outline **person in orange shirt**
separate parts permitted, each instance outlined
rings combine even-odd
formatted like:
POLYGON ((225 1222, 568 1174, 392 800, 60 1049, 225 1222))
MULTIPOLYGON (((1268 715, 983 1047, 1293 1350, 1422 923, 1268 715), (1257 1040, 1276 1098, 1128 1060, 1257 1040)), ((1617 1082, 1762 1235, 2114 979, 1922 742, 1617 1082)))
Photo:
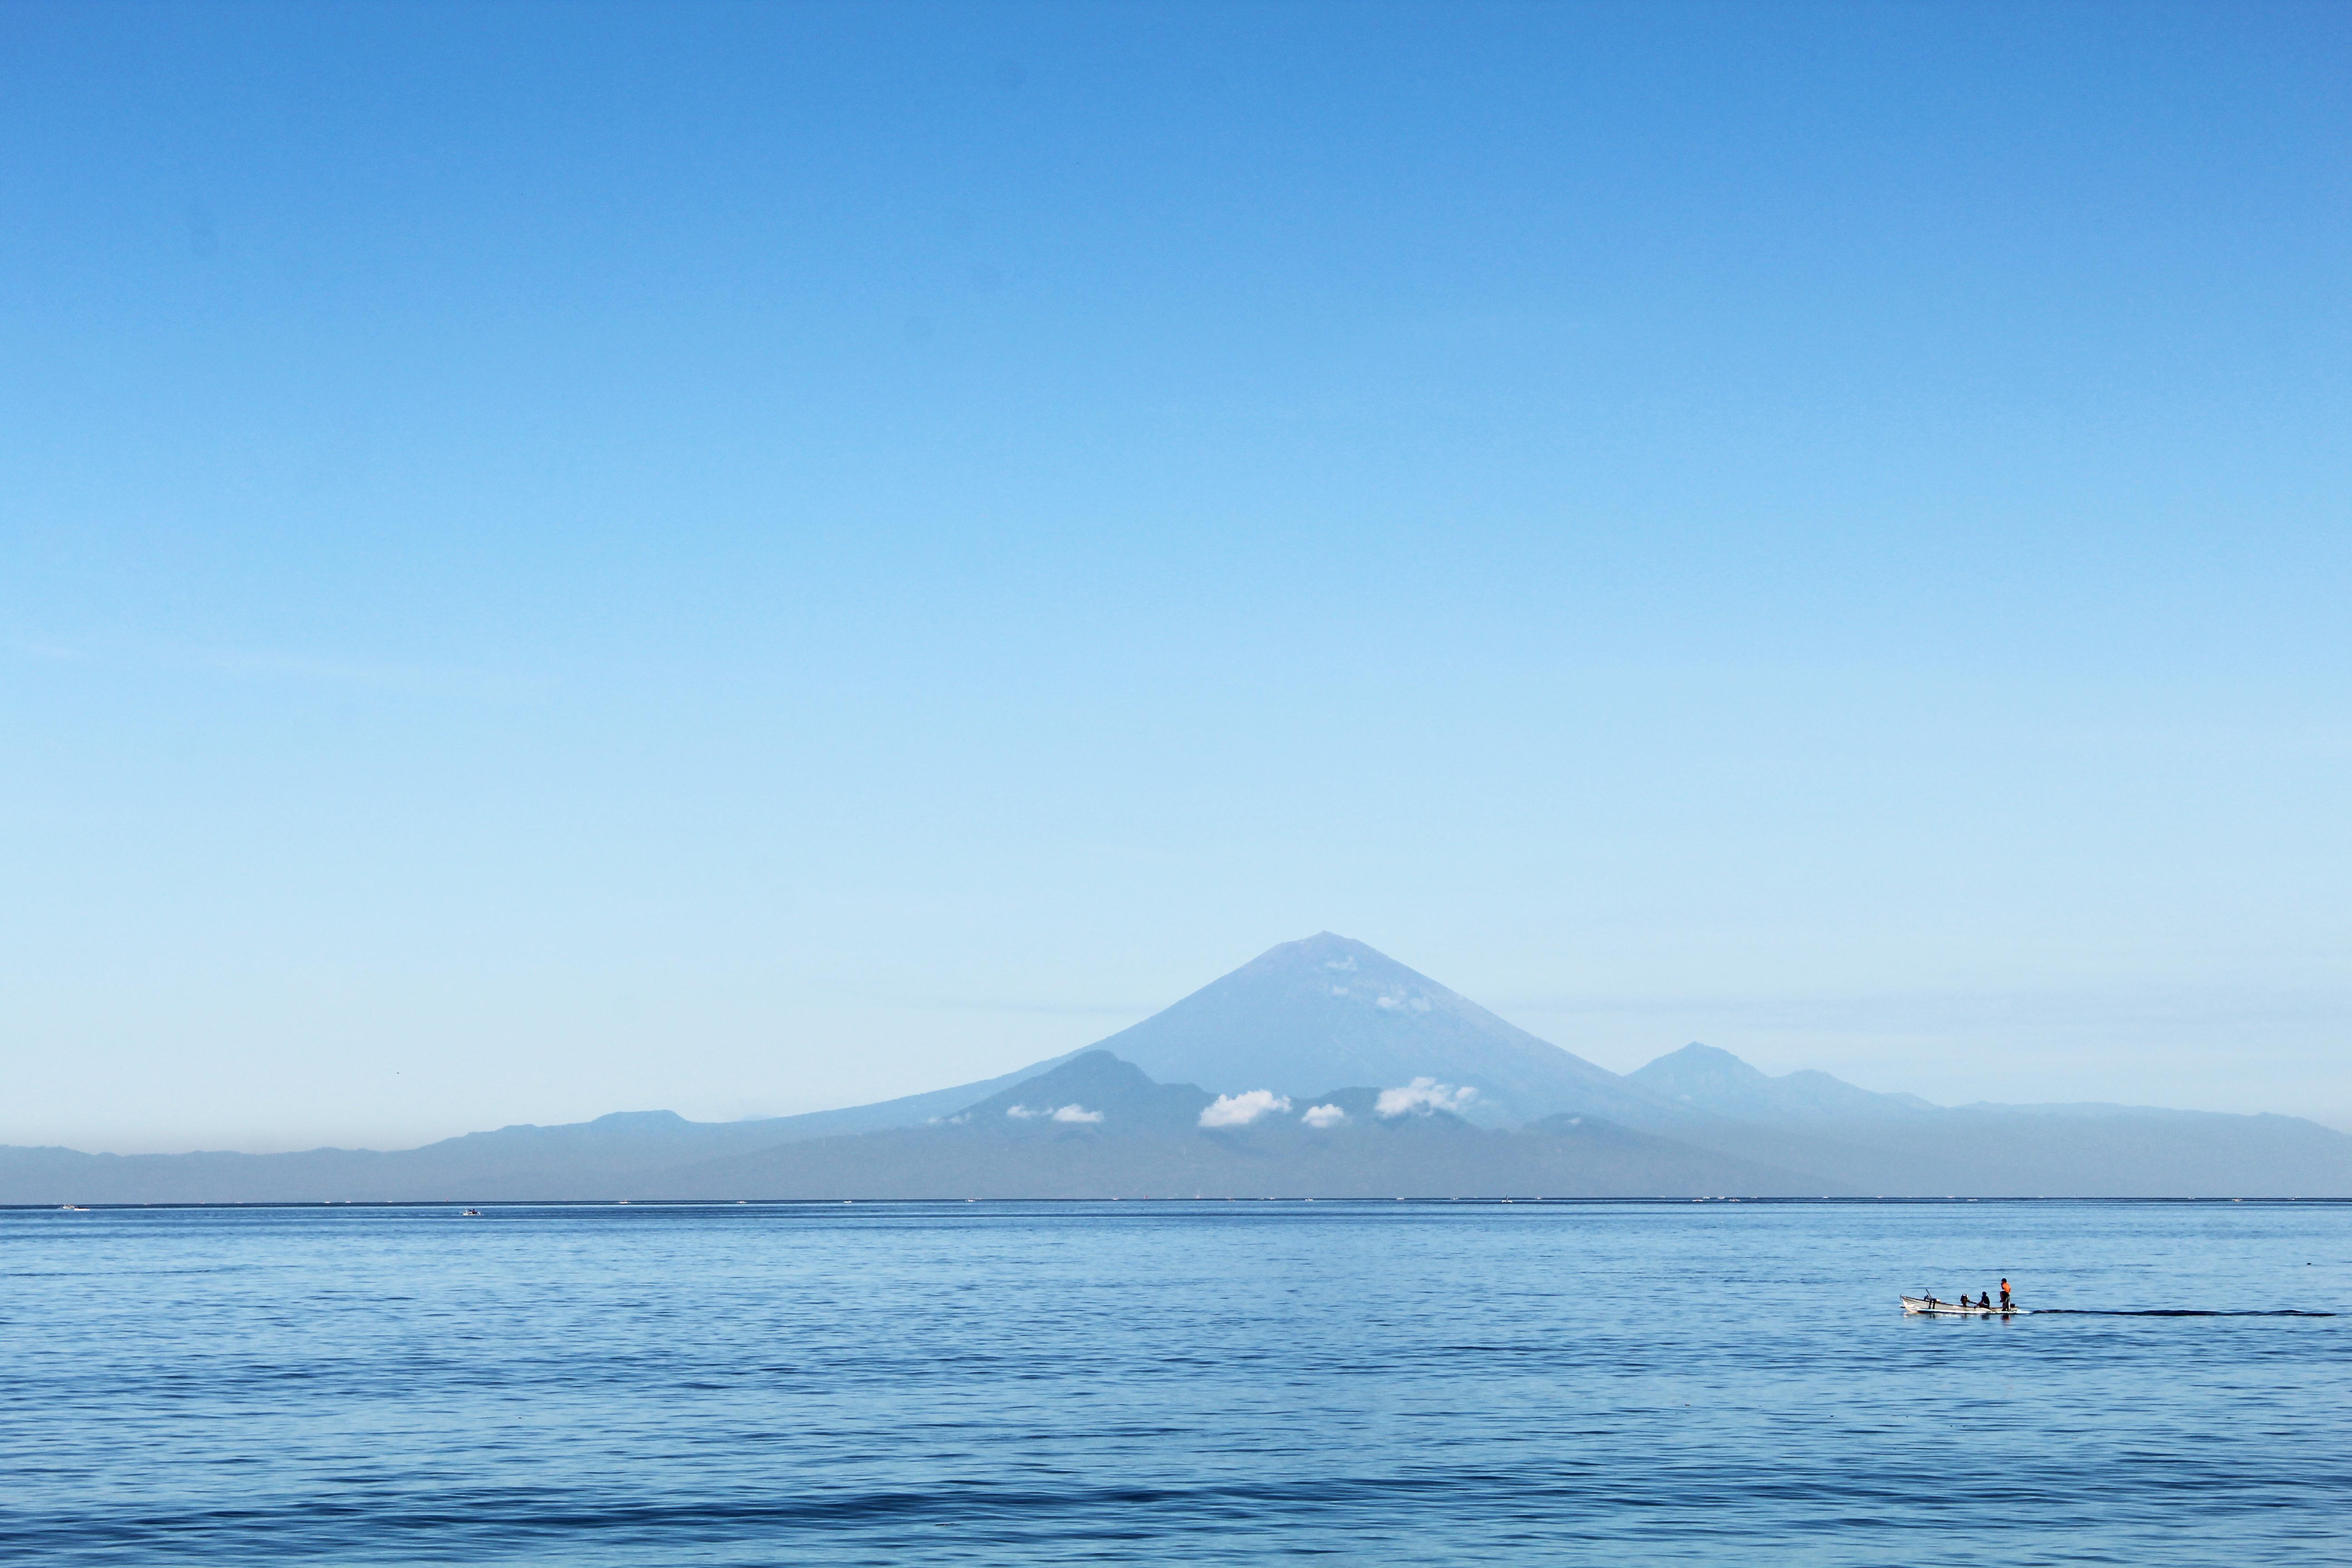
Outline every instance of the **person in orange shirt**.
POLYGON ((2011 1305, 2011 1294, 2009 1281, 2004 1277, 2000 1283, 2000 1310, 2009 1310, 2011 1305))

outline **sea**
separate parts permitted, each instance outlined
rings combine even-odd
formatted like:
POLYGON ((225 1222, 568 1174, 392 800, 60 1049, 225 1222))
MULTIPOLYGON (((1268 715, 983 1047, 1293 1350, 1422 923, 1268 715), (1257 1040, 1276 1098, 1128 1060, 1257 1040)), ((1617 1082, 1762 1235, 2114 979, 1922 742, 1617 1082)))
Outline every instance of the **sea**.
POLYGON ((675 1565, 1029 1563, 2315 1564, 2352 1562, 2352 1205, 2279 1202, 1283 1202, 511 1206, 0 1210, 0 1561, 23 1565, 231 1563, 675 1565), (2032 1315, 1989 1321, 1906 1318, 1897 1293, 1993 1291, 2005 1275, 2032 1315))

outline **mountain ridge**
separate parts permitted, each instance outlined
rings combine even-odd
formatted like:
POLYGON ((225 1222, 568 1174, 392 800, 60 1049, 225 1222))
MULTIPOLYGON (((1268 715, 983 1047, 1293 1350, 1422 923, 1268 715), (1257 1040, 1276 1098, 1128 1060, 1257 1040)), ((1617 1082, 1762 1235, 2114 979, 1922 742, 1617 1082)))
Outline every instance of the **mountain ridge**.
POLYGON ((0 1146, 0 1203, 283 1202, 785 1196, 803 1190, 852 1195, 1128 1195, 1145 1188, 1236 1189, 1276 1173, 1302 1196, 1426 1182, 1468 1193, 1558 1186, 1558 1196, 1749 1191, 1802 1195, 2352 1195, 2352 1137, 2303 1120, 2109 1105, 1948 1107, 1862 1089, 1820 1072, 1766 1075, 1730 1053, 1694 1042, 1622 1077, 1537 1037, 1370 947, 1328 931, 1281 945, 1102 1042, 1006 1075, 863 1106, 725 1124, 692 1122, 669 1111, 615 1112, 585 1123, 506 1126, 401 1151, 319 1149, 290 1153, 90 1154, 67 1149, 0 1146), (740 1188, 754 1178, 783 1186, 751 1194, 740 1188))
POLYGON ((1736 1120, 1779 1117, 1812 1119, 1886 1117, 1899 1119, 1943 1109, 1914 1095, 1869 1092, 1817 1070, 1804 1069, 1776 1077, 1763 1073, 1727 1051, 1694 1042, 1645 1064, 1626 1078, 1652 1093, 1702 1114, 1736 1120))

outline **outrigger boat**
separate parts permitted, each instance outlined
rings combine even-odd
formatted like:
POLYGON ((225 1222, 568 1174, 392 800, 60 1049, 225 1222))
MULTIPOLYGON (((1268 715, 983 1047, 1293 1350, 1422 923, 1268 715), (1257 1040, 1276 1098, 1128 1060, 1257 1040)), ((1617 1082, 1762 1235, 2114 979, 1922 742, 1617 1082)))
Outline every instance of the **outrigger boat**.
POLYGON ((1906 1314, 1994 1316, 2010 1317, 2027 1314, 2024 1309, 1994 1305, 1981 1305, 1964 1300, 1957 1302, 1941 1300, 1932 1296, 1917 1297, 1904 1295, 1899 1298, 1906 1314))

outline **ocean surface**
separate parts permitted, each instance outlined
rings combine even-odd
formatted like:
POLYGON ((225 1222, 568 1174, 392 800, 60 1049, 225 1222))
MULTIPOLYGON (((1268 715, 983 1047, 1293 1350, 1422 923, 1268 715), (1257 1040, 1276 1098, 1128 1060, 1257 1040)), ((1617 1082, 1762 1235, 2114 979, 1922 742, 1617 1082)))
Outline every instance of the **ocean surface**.
POLYGON ((2352 1205, 1982 1202, 1945 1204, 998 1204, 456 1208, 0 1211, 0 1561, 16 1564, 331 1563, 605 1564, 1213 1563, 2222 1564, 2352 1563, 2352 1317, 2044 1315, 1999 1321, 1906 1319, 1897 1291, 1978 1292, 2010 1276, 2026 1307, 2230 1313, 2352 1310, 2352 1205))

